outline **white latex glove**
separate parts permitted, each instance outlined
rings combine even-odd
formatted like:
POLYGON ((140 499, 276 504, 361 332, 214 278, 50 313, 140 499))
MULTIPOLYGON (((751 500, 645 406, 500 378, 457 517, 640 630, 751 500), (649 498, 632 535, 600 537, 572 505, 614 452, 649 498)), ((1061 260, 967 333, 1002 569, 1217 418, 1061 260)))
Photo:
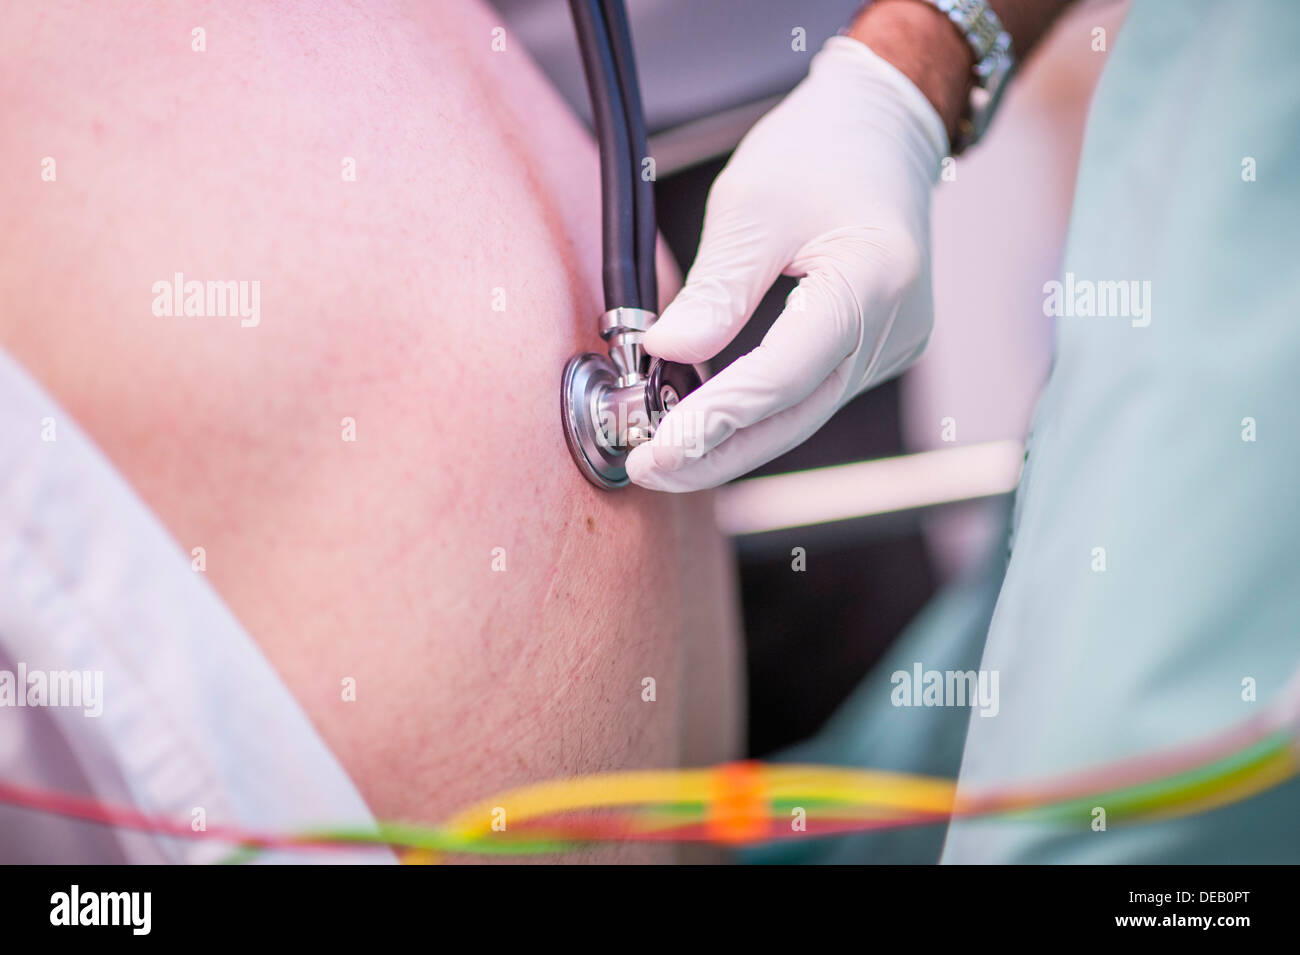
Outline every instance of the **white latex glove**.
POLYGON ((928 252, 930 193, 949 143, 936 110, 910 80, 856 39, 834 36, 813 59, 810 74, 747 134, 709 191, 699 253, 681 291, 643 340, 649 354, 693 364, 713 357, 734 338, 780 273, 803 277, 761 345, 703 384, 661 421, 652 442, 633 449, 626 464, 632 482, 654 490, 689 491, 716 486, 750 470, 806 440, 855 394, 900 372, 922 352, 933 324, 928 252))

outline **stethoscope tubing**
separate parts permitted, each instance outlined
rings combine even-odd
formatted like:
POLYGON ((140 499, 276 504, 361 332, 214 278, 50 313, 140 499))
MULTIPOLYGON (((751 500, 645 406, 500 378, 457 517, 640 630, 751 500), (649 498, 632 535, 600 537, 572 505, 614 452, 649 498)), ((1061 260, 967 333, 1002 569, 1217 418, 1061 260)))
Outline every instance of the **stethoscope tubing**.
POLYGON ((648 158, 648 140, 627 16, 622 0, 569 0, 591 100, 594 129, 600 156, 602 205, 602 280, 606 311, 618 308, 639 308, 657 312, 657 286, 655 264, 656 230, 653 178, 642 174, 642 162, 648 158))

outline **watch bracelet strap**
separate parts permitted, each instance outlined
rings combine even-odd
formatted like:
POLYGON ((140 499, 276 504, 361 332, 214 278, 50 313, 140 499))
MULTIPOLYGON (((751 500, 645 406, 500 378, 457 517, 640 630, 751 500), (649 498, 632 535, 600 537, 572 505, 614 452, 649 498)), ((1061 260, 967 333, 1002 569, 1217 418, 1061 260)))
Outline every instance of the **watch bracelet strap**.
POLYGON ((977 141, 985 130, 1005 85, 1016 65, 1012 39, 986 0, 920 0, 942 13, 949 19, 970 47, 974 56, 972 72, 974 83, 968 108, 958 122, 956 141, 952 143, 952 155, 958 155, 977 141), (976 116, 983 120, 977 125, 976 116))

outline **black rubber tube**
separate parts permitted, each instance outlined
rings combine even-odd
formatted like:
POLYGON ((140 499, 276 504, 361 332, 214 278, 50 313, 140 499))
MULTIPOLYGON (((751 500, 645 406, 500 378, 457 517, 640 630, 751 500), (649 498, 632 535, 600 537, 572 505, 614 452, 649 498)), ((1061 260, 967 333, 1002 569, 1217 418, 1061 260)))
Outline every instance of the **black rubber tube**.
POLYGON ((655 260, 657 232, 655 214, 654 182, 645 177, 642 164, 649 155, 648 138, 629 23, 623 0, 601 0, 620 89, 631 155, 630 175, 633 182, 635 254, 639 290, 642 307, 657 312, 657 286, 655 260))
POLYGON ((634 162, 619 80, 607 26, 600 0, 569 0, 592 105, 594 130, 599 149, 602 197, 602 276, 606 310, 622 307, 643 308, 639 287, 636 252, 636 208, 635 185, 639 180, 630 174, 634 162))

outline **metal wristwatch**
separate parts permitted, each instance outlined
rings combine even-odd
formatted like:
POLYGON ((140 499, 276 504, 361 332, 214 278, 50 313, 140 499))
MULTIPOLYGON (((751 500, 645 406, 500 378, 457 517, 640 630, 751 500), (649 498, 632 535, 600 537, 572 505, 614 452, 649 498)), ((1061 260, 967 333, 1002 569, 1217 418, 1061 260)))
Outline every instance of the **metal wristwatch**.
POLYGON ((1010 34, 1004 29, 1000 20, 985 0, 920 0, 939 10, 955 25, 974 53, 973 84, 968 109, 959 122, 956 139, 951 145, 953 155, 957 155, 980 139, 989 125, 1006 86, 1017 66, 1010 34))

